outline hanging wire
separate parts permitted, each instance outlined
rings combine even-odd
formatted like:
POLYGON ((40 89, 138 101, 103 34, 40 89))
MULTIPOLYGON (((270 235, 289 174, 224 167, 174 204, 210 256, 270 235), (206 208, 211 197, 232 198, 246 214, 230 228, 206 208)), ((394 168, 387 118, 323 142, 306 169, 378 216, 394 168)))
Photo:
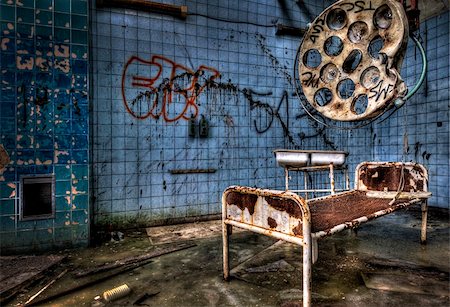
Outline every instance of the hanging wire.
POLYGON ((247 21, 235 20, 231 20, 224 18, 210 16, 205 14, 197 13, 187 13, 188 16, 195 16, 202 17, 204 18, 222 22, 236 24, 244 24, 253 25, 258 27, 262 27, 271 28, 278 26, 275 24, 263 24, 247 21))
POLYGON ((425 79, 428 64, 426 54, 421 42, 422 40, 420 34, 419 34, 417 38, 413 35, 410 36, 419 50, 421 54, 422 60, 422 69, 421 74, 418 81, 410 92, 409 90, 408 93, 403 99, 397 99, 395 102, 396 107, 399 108, 404 105, 404 103, 414 95, 418 90, 422 84, 425 79))

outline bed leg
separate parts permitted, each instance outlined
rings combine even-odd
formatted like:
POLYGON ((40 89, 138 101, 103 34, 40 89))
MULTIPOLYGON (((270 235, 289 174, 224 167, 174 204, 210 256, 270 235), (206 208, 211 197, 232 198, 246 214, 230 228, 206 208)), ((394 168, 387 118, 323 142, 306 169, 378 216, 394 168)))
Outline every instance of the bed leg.
POLYGON ((303 229, 304 238, 303 249, 303 307, 311 307, 311 295, 312 273, 312 241, 309 222, 305 222, 304 218, 303 229))
POLYGON ((329 172, 329 176, 331 189, 330 188, 331 194, 332 195, 336 194, 335 193, 335 187, 334 172, 334 168, 333 163, 330 163, 329 168, 330 168, 329 172))
POLYGON ((223 222, 222 224, 223 228, 223 277, 225 281, 229 280, 230 271, 229 266, 229 237, 231 233, 232 227, 232 226, 227 224, 223 222))
POLYGON ((318 240, 316 239, 312 239, 312 264, 316 263, 318 258, 318 240))
POLYGON ((345 188, 346 190, 350 190, 350 181, 349 176, 348 169, 349 168, 345 167, 345 188))
POLYGON ((308 187, 308 174, 306 170, 303 174, 304 176, 304 182, 305 196, 305 200, 309 199, 308 198, 308 191, 307 193, 308 187))
POLYGON ((289 189, 289 171, 287 167, 285 167, 285 190, 288 191, 289 189))
POLYGON ((426 199, 421 205, 422 216, 421 233, 421 244, 426 244, 426 239, 427 221, 427 215, 428 207, 426 199))

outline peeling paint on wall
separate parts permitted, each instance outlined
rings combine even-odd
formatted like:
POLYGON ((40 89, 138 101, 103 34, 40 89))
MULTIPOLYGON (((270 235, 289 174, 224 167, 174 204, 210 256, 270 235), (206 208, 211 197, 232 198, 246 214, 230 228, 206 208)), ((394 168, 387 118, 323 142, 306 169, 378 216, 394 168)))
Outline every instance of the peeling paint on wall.
MULTIPOLYGON (((6 167, 0 167, 0 203, 13 200, 20 207, 20 199, 18 193, 22 176, 52 174, 55 179, 55 218, 45 220, 46 225, 51 225, 46 232, 29 226, 31 222, 24 222, 19 219, 16 211, 8 211, 7 216, 15 221, 2 226, 0 230, 2 251, 27 251, 34 248, 56 246, 66 246, 71 243, 86 245, 89 224, 87 211, 89 207, 88 188, 88 177, 81 183, 71 181, 71 173, 88 174, 89 133, 88 78, 89 71, 88 52, 88 2, 81 0, 49 1, 3 1, 1 5, 0 24, 1 75, 0 80, 0 142, 10 158, 6 167), (72 208, 68 203, 73 202, 72 185, 76 186, 74 190, 76 194, 83 197, 78 199, 76 207, 72 208), (35 242, 35 231, 39 231, 40 242, 35 242), (16 240, 17 229, 20 229, 21 240, 16 240), (71 22, 61 23, 60 17, 65 17, 71 22), (66 219, 70 224, 64 226, 66 219)), ((0 162, 3 163, 4 156, 0 153, 0 162)))
POLYGON ((0 170, 4 169, 10 162, 11 161, 9 156, 7 152, 3 146, 4 145, 0 144, 0 170))

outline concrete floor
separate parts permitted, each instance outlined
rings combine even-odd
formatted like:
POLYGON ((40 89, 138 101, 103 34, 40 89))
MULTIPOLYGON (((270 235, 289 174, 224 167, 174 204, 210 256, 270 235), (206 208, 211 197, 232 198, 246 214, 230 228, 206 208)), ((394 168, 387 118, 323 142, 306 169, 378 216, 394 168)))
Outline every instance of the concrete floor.
MULTIPOLYGON (((189 231, 188 239, 193 239, 198 246, 155 258, 151 263, 115 277, 84 290, 65 296, 46 304, 54 306, 103 305, 100 301, 94 302, 94 297, 109 289, 127 283, 132 290, 132 294, 107 305, 114 306, 131 306, 143 293, 156 294, 142 303, 149 306, 301 306, 301 248, 292 244, 277 241, 270 238, 245 231, 233 232, 230 244, 231 266, 233 279, 229 282, 222 281, 222 248, 219 221, 211 224, 195 224, 197 231, 207 230, 211 236, 195 239, 194 231, 189 231)), ((313 269, 313 306, 449 306, 449 278, 450 264, 449 235, 449 211, 431 210, 429 216, 427 245, 420 245, 420 212, 414 209, 397 212, 368 223, 359 228, 357 234, 346 231, 319 242, 319 258, 313 269), (370 290, 365 284, 377 288, 370 290)), ((103 244, 99 247, 76 251, 65 251, 69 255, 68 268, 87 267, 127 257, 140 255, 154 249, 145 231, 126 233, 123 242, 103 244)), ((38 298, 75 286, 78 282, 68 273, 38 298)), ((37 285, 10 302, 11 306, 23 303, 43 286, 37 285)), ((170 227, 158 229, 160 236, 166 232, 172 239, 177 228, 170 227)), ((180 240, 186 239, 182 233, 175 236, 180 240)))

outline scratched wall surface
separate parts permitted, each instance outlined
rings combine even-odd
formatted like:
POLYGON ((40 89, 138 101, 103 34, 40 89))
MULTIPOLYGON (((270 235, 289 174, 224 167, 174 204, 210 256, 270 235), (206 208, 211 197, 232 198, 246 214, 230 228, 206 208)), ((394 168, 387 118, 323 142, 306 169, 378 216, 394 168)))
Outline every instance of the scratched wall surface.
POLYGON ((0 238, 2 252, 33 250, 79 245, 86 245, 88 241, 88 205, 88 161, 88 13, 87 2, 82 0, 0 0, 1 75, 0 114, 1 121, 0 136, 0 171, 0 238), (55 174, 55 218, 23 221, 19 217, 20 195, 20 176, 32 174, 55 174))
MULTIPOLYGON (((96 223, 110 222, 149 223, 162 220, 220 213, 220 196, 225 187, 233 184, 283 189, 283 170, 276 165, 272 150, 279 148, 349 150, 348 164, 351 171, 359 163, 366 160, 401 160, 403 132, 400 117, 402 110, 414 120, 408 126, 410 150, 405 159, 424 163, 430 170, 430 186, 435 195, 429 205, 448 207, 448 192, 442 191, 442 185, 448 185, 448 155, 439 139, 448 140, 448 96, 438 100, 437 80, 429 79, 430 93, 433 81, 435 100, 424 99, 423 90, 403 109, 382 123, 377 122, 365 128, 349 131, 323 127, 308 117, 299 104, 291 84, 294 61, 300 38, 286 35, 276 35, 275 23, 303 28, 328 5, 329 1, 170 1, 188 7, 188 17, 184 20, 165 15, 120 8, 92 8, 93 72, 92 138, 94 215, 96 223), (209 134, 203 138, 199 132, 203 117, 209 124, 209 134), (434 153, 414 156, 412 146, 420 141, 421 150, 434 153), (414 121, 418 114, 425 114, 426 121, 414 121), (439 121, 429 118, 427 114, 439 117, 439 121)), ((409 85, 413 84, 418 67, 414 60, 414 49, 410 46, 405 64, 406 80, 409 85)), ((429 55, 437 71, 446 55, 440 51, 429 55)), ((326 175, 312 178, 316 187, 327 183, 326 175)), ((440 78, 449 81, 445 69, 440 78)), ((448 20, 448 13, 435 20, 448 20)), ((434 40, 434 50, 438 50, 438 40, 434 40)))

